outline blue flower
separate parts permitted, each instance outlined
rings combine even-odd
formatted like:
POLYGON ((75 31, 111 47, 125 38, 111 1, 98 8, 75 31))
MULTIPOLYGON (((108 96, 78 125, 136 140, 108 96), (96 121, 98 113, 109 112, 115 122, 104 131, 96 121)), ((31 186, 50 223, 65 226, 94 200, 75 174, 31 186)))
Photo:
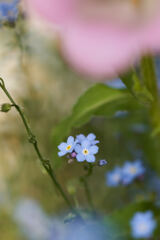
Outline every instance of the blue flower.
POLYGON ((115 187, 119 185, 122 179, 122 171, 120 167, 115 167, 114 169, 106 174, 106 182, 108 186, 115 187))
POLYGON ((156 227, 156 222, 153 218, 153 213, 150 211, 148 211, 144 213, 142 212, 137 212, 133 217, 130 223, 132 231, 132 235, 133 237, 138 239, 139 238, 148 238, 152 237, 153 232, 156 227))
POLYGON ((98 139, 97 141, 96 138, 95 134, 91 133, 87 135, 89 136, 85 137, 83 134, 77 135, 76 139, 78 143, 81 143, 85 140, 89 141, 91 145, 94 145, 99 143, 98 139))
POLYGON ((75 146, 75 150, 77 154, 76 158, 78 162, 82 162, 86 160, 88 162, 95 162, 95 157, 94 155, 99 152, 98 151, 99 148, 95 145, 91 145, 90 141, 86 140, 85 140, 81 142, 81 146, 80 144, 78 144, 75 146))
POLYGON ((68 153, 72 153, 72 152, 74 149, 76 142, 72 136, 69 136, 67 140, 67 142, 62 142, 58 147, 58 148, 60 151, 59 153, 58 151, 58 156, 61 156, 59 157, 63 156, 68 153))
POLYGON ((138 160, 134 162, 126 162, 123 167, 122 169, 123 177, 123 182, 124 184, 128 184, 130 183, 136 178, 144 174, 145 170, 145 169, 142 164, 141 161, 138 160))
POLYGON ((19 0, 14 0, 14 1, 10 3, 2 2, 0 4, 0 21, 6 21, 13 22, 17 19, 19 11, 18 10, 17 4, 19 3, 19 0))

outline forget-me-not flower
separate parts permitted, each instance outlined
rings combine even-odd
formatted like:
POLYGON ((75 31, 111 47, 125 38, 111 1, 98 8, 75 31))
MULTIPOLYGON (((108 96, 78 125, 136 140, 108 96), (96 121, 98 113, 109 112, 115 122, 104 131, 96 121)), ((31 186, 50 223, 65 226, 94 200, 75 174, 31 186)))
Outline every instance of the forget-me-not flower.
POLYGON ((77 135, 76 138, 77 142, 81 144, 84 140, 85 140, 89 141, 91 145, 94 145, 99 143, 98 139, 97 141, 96 138, 95 134, 91 133, 87 135, 87 138, 85 135, 81 134, 77 135))
POLYGON ((124 184, 128 184, 132 182, 132 181, 138 177, 143 175, 145 171, 145 168, 143 166, 141 161, 138 160, 134 162, 129 162, 127 161, 122 168, 123 178, 123 182, 124 184))
POLYGON ((115 167, 114 169, 106 174, 106 182, 108 186, 110 186, 115 187, 119 185, 122 179, 122 171, 120 167, 115 167))
POLYGON ((11 2, 1 2, 0 5, 0 21, 6 22, 4 21, 13 22, 17 19, 18 15, 19 12, 18 7, 19 0, 15 0, 11 2))
POLYGON ((94 156, 97 152, 98 154, 98 148, 99 150, 98 146, 94 145, 91 145, 90 141, 86 140, 85 140, 81 142, 81 144, 82 145, 78 144, 75 146, 75 150, 77 154, 76 157, 77 161, 82 162, 86 160, 88 162, 95 162, 95 156, 94 156))
POLYGON ((61 156, 59 157, 63 156, 68 153, 72 153, 74 149, 76 142, 74 139, 74 137, 70 136, 69 136, 67 140, 67 142, 62 142, 58 147, 58 148, 60 151, 58 152, 58 156, 61 156))
POLYGON ((148 238, 152 237, 153 232, 156 227, 156 222, 153 217, 153 213, 150 211, 146 211, 148 212, 137 212, 133 217, 130 223, 133 237, 138 239, 139 238, 148 238))

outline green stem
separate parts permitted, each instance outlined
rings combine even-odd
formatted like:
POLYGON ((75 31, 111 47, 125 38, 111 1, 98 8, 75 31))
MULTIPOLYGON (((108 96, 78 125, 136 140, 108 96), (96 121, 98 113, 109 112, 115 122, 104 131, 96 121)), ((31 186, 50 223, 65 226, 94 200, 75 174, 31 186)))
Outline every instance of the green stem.
POLYGON ((157 81, 155 69, 154 62, 153 58, 150 56, 146 56, 142 58, 141 63, 141 74, 142 72, 143 81, 145 85, 152 95, 157 102, 158 98, 158 92, 157 81))
POLYGON ((88 177, 91 176, 93 169, 92 163, 91 165, 90 163, 87 169, 87 174, 85 174, 82 178, 81 176, 80 180, 83 184, 85 192, 87 199, 89 205, 92 210, 93 212, 95 208, 94 209, 94 205, 93 202, 92 197, 88 183, 88 177))
MULTIPOLYGON (((45 159, 42 155, 40 150, 38 144, 37 140, 30 127, 24 114, 19 105, 16 104, 16 103, 8 91, 5 86, 4 80, 1 77, 0 80, 0 86, 1 88, 8 98, 19 114, 25 127, 28 137, 29 142, 33 145, 35 151, 42 165, 45 169, 50 177, 53 183, 58 190, 68 206, 74 213, 75 211, 73 208, 71 203, 66 195, 63 190, 56 177, 51 165, 50 161, 45 159)), ((77 212, 76 213, 78 216, 77 212)))
MULTIPOLYGON (((150 57, 144 57, 141 62, 141 69, 143 76, 143 80, 146 85, 146 86, 151 93, 154 99, 150 107, 150 113, 149 111, 152 126, 153 130, 152 133, 152 137, 154 137, 155 142, 154 140, 155 151, 158 152, 159 152, 160 146, 160 102, 158 90, 157 81, 154 63, 153 59, 150 57)), ((158 167, 158 164, 157 165, 158 167)))

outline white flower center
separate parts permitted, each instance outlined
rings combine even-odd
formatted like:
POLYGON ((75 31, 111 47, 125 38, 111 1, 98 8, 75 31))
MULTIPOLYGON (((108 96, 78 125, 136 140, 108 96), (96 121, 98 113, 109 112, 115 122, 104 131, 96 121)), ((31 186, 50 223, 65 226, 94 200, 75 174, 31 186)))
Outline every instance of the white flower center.
POLYGON ((120 23, 127 24, 143 23, 150 19, 152 17, 157 13, 158 15, 158 12, 160 4, 160 0, 79 0, 77 8, 80 13, 82 17, 87 18, 87 20, 97 19, 120 23))

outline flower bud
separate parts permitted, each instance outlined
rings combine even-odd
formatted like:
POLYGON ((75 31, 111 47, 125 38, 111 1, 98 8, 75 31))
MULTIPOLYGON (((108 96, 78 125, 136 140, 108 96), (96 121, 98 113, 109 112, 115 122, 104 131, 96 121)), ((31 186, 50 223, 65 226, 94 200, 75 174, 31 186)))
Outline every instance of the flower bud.
POLYGON ((74 185, 68 184, 67 188, 68 192, 70 195, 74 195, 76 193, 76 189, 74 185))
POLYGON ((7 103, 3 103, 5 104, 2 104, 1 109, 2 112, 6 112, 10 111, 11 107, 12 107, 11 104, 7 103))
POLYGON ((99 160, 98 165, 101 166, 101 167, 106 165, 107 163, 107 161, 105 160, 99 160))

